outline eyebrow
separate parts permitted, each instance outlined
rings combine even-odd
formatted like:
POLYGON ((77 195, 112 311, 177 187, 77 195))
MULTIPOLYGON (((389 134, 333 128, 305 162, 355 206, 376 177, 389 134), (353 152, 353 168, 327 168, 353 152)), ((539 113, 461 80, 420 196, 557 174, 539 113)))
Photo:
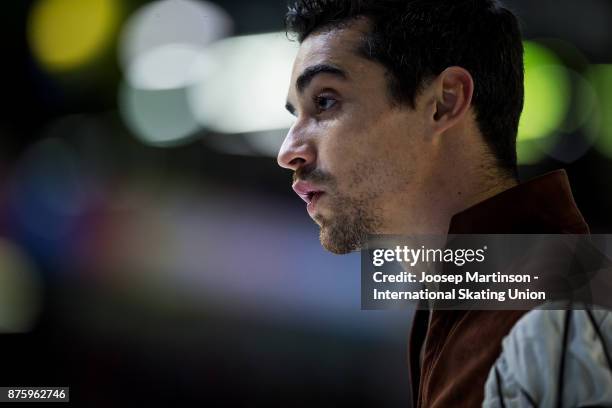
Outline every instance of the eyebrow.
POLYGON ((304 91, 316 76, 320 74, 329 74, 334 75, 342 79, 346 79, 347 75, 345 71, 335 66, 328 64, 317 64, 306 68, 300 75, 296 81, 296 88, 299 94, 304 92, 304 91))
MULTIPOLYGON (((335 66, 329 64, 321 63, 306 68, 299 76, 296 81, 296 89, 298 93, 303 94, 305 90, 316 76, 322 74, 330 74, 335 76, 338 78, 345 80, 348 76, 345 71, 335 66)), ((293 115, 295 114, 295 107, 288 101, 284 107, 293 115)))

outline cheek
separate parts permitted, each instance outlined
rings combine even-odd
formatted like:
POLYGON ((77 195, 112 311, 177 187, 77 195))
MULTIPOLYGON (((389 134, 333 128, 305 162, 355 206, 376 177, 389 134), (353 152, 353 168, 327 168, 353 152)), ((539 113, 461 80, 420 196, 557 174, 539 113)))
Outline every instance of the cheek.
POLYGON ((417 119, 399 115, 391 118, 381 125, 381 129, 379 129, 378 150, 375 151, 380 163, 383 168, 381 176, 398 187, 402 186, 413 181, 413 179, 421 174, 422 164, 428 161, 428 148, 423 142, 423 131, 417 119))
POLYGON ((335 121, 328 122, 321 130, 319 144, 319 167, 336 178, 338 185, 338 192, 349 195, 359 195, 366 191, 379 195, 388 192, 396 193, 402 190, 418 175, 418 167, 424 152, 418 153, 424 147, 419 145, 420 135, 416 118, 388 110, 374 112, 356 112, 335 121))
POLYGON ((385 190, 396 188, 391 185, 399 180, 398 175, 397 163, 401 163, 401 154, 394 148, 393 144, 380 140, 380 134, 386 130, 373 127, 347 127, 336 127, 332 132, 328 133, 329 137, 321 143, 319 149, 320 163, 322 170, 329 172, 336 179, 338 192, 350 196, 360 196, 366 191, 372 194, 383 194, 385 190))

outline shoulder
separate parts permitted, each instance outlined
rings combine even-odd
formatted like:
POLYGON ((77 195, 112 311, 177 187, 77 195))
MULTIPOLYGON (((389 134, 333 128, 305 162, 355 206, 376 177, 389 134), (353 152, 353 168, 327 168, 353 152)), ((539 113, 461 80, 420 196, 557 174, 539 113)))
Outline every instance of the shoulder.
POLYGON ((545 310, 537 309, 529 312, 522 317, 503 340, 501 354, 489 373, 485 387, 485 398, 483 406, 500 406, 502 396, 506 406, 554 406, 560 397, 565 406, 574 406, 587 403, 591 405, 612 405, 612 312, 604 309, 560 310, 545 310), (571 382, 572 386, 563 386, 571 382))

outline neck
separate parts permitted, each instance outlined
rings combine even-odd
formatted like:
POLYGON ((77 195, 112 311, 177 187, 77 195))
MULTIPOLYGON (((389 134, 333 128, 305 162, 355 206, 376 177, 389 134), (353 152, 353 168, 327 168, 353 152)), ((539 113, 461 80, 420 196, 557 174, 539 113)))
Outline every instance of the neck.
POLYGON ((519 183, 512 178, 493 176, 489 173, 484 175, 458 178, 459 179, 447 179, 436 184, 436 188, 432 190, 431 183, 423 188, 422 197, 426 198, 425 202, 421 204, 419 209, 410 209, 412 217, 407 217, 404 211, 404 219, 409 222, 401 226, 400 235, 429 235, 446 236, 449 229, 451 218, 456 214, 504 191, 515 186, 519 183))
POLYGON ((475 193, 468 197, 466 199, 460 206, 461 208, 454 213, 453 215, 477 204, 506 190, 511 188, 517 185, 519 183, 516 180, 508 178, 508 179, 503 178, 501 179, 497 179, 495 184, 475 189, 475 193))
POLYGON ((451 218, 456 214, 465 210, 473 206, 517 185, 518 181, 512 178, 498 175, 493 176, 490 174, 477 177, 473 177, 471 182, 466 183, 462 185, 458 185, 454 190, 455 195, 457 199, 446 214, 444 221, 444 235, 448 232, 450 225, 451 218))

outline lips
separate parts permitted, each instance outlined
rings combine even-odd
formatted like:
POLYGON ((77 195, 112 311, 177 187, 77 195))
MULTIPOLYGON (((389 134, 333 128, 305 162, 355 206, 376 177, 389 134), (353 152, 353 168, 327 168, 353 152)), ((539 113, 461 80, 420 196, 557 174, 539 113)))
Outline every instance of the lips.
POLYGON ((292 186, 294 191, 307 203, 307 209, 310 215, 314 211, 315 205, 318 200, 323 193, 324 195, 324 191, 319 188, 308 182, 303 181, 299 181, 292 186))

